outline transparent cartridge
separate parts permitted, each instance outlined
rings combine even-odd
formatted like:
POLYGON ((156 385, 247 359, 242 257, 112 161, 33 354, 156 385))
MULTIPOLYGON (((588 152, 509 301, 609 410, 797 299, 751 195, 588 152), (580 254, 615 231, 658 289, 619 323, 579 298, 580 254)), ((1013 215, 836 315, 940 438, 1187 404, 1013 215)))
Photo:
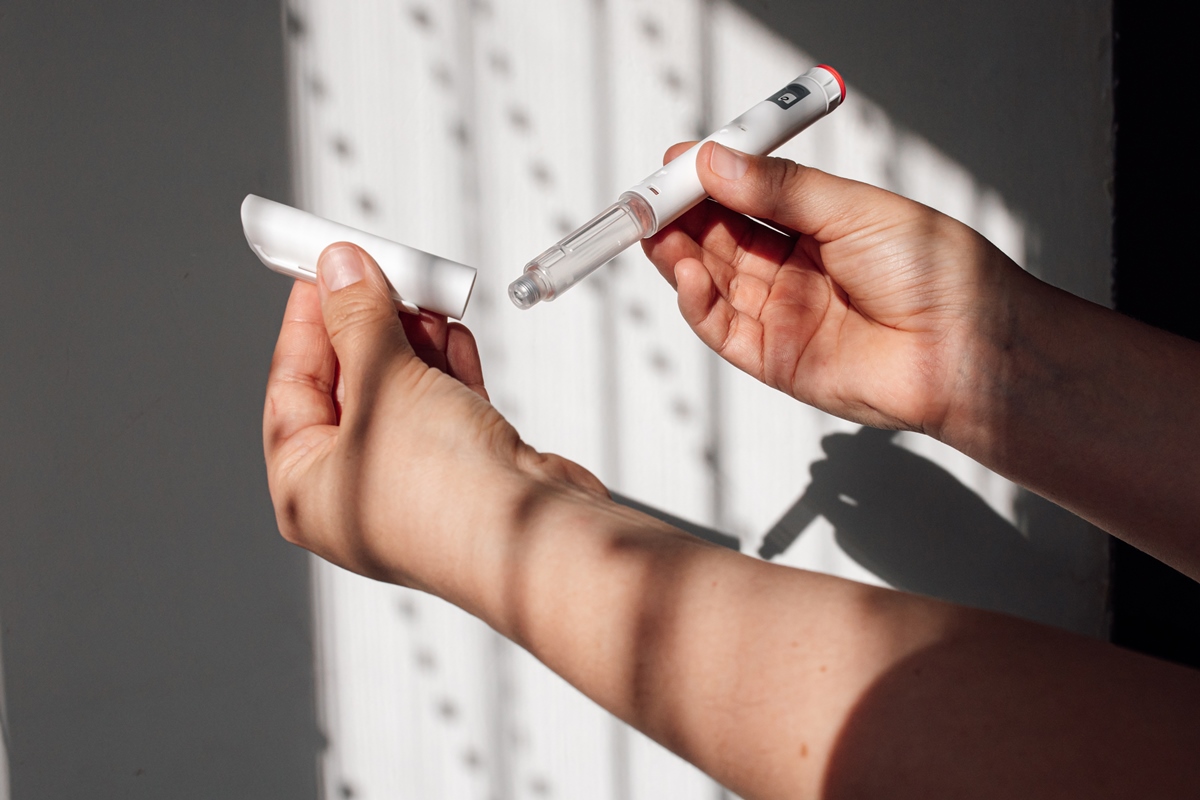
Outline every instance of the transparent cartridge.
POLYGON ((839 106, 845 98, 845 85, 835 69, 822 65, 805 72, 775 94, 739 116, 621 195, 617 202, 527 264, 523 275, 509 285, 508 294, 515 305, 526 310, 542 300, 552 300, 638 240, 652 236, 706 197, 696 171, 696 156, 701 146, 709 140, 752 155, 766 155, 839 106))

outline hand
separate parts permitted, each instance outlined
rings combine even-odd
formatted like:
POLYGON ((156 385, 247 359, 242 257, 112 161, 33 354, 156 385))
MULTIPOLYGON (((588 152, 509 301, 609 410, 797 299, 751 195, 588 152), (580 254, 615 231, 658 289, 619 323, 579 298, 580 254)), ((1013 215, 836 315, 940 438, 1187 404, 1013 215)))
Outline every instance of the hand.
POLYGON ((470 536, 484 532, 512 507, 513 498, 547 484, 565 484, 603 493, 603 487, 585 470, 558 457, 542 455, 525 445, 511 426, 487 401, 477 348, 468 329, 434 314, 398 315, 384 277, 371 257, 355 246, 343 243, 330 246, 320 257, 318 287, 297 282, 289 300, 268 381, 264 417, 264 444, 270 488, 282 536, 338 565, 375 578, 437 591, 471 553, 470 536))
MULTIPOLYGON (((703 202, 643 244, 648 256, 677 290, 681 314, 701 339, 726 360, 769 385, 828 412, 876 427, 917 430, 937 435, 953 415, 984 349, 975 345, 980 333, 1004 322, 998 311, 1006 291, 999 285, 1022 272, 977 233, 936 211, 888 192, 776 158, 751 157, 709 143, 698 153, 697 168, 702 183, 714 202, 703 202), (783 232, 770 229, 749 217, 764 219, 783 232)), ((689 146, 680 143, 667 152, 668 161, 689 146)))

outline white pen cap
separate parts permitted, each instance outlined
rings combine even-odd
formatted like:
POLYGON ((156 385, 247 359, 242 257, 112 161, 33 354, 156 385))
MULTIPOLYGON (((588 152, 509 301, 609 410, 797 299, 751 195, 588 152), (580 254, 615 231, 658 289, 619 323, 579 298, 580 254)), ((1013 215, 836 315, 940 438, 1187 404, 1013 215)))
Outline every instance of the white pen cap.
POLYGON ((247 195, 241 206, 241 216, 245 235, 251 249, 266 266, 280 273, 315 283, 317 259, 324 249, 335 242, 344 241, 358 245, 376 260, 390 284, 393 298, 407 310, 414 312, 421 308, 461 320, 468 303, 477 273, 475 269, 315 215, 252 194, 247 195))

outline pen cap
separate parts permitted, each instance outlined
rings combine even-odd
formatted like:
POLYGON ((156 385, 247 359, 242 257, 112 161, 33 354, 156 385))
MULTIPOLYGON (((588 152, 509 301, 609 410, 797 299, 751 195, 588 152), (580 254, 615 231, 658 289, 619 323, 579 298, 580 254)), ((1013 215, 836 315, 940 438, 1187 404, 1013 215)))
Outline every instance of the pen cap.
POLYGON ((844 81, 838 72, 831 66, 824 64, 820 64, 808 71, 804 76, 811 78, 820 86, 828 101, 831 111, 845 101, 846 89, 844 81))
POLYGON ((317 261, 322 251, 332 243, 343 241, 358 245, 376 260, 390 284, 393 298, 406 309, 415 312, 419 307, 460 320, 465 311, 476 276, 475 269, 315 215, 251 194, 242 202, 241 213, 244 232, 250 248, 266 266, 280 273, 315 283, 317 261))

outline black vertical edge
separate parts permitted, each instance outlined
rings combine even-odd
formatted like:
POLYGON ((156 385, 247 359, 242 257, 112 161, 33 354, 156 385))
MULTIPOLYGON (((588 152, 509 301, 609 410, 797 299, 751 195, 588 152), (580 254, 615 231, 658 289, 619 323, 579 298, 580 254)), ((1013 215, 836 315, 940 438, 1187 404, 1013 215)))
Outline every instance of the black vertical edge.
MULTIPOLYGON (((1113 0, 1113 69, 1115 124, 1113 295, 1115 309, 1139 320, 1193 340, 1200 340, 1200 307, 1195 218, 1200 209, 1195 129, 1189 121, 1191 78, 1200 73, 1194 63, 1187 5, 1113 0)), ((1114 541, 1111 585, 1112 641, 1120 646, 1179 663, 1200 668, 1200 584, 1122 542, 1114 541)))

